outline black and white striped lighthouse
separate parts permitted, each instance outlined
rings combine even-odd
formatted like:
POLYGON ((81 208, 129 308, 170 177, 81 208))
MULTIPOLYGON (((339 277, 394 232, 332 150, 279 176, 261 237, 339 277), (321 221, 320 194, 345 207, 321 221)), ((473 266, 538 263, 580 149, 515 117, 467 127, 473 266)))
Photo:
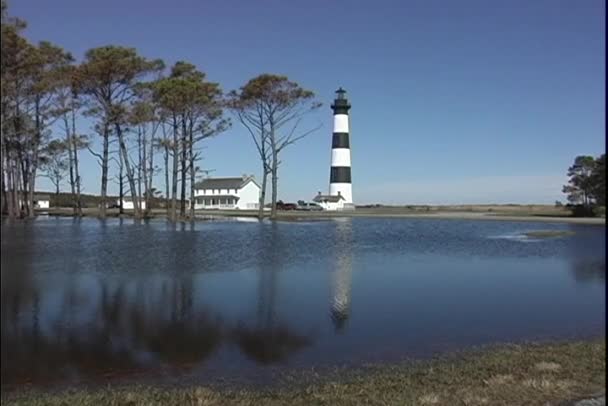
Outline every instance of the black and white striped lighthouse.
POLYGON ((341 195, 344 199, 345 205, 352 205, 351 162, 349 131, 349 117, 348 112, 351 106, 345 96, 346 91, 340 87, 336 92, 337 96, 334 102, 331 106, 334 116, 330 178, 329 195, 334 196, 341 195))

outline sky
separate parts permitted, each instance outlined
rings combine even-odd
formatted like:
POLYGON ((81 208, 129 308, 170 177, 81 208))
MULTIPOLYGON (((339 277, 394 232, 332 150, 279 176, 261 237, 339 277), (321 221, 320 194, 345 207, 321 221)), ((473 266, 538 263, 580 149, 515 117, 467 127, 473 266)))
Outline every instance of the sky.
MULTIPOLYGON (((79 60, 89 48, 111 44, 134 47, 146 58, 161 58, 169 65, 179 60, 190 61, 227 92, 245 84, 249 79, 262 73, 283 74, 314 92, 323 107, 305 120, 309 129, 320 124, 322 128, 285 150, 279 174, 279 197, 285 201, 310 200, 319 191, 328 192, 332 127, 331 103, 339 86, 345 88, 351 105, 350 119, 353 195, 355 203, 413 204, 552 203, 566 200, 560 189, 567 180, 566 171, 577 155, 599 155, 605 152, 605 1, 523 0, 496 1, 478 0, 331 1, 227 0, 115 0, 95 1, 73 0, 11 0, 9 12, 29 22, 25 35, 32 41, 48 40, 67 49, 79 60)), ((256 149, 244 127, 234 117, 231 129, 206 143, 201 167, 213 171, 210 176, 262 175, 256 149)), ((100 167, 87 151, 82 152, 82 174, 85 193, 100 194, 100 167)), ((40 190, 54 190, 48 179, 40 179, 40 190)), ((80 121, 80 131, 91 133, 90 123, 80 121)), ((162 173, 154 184, 164 191, 162 173)), ((117 184, 110 184, 110 193, 117 193, 117 184)))

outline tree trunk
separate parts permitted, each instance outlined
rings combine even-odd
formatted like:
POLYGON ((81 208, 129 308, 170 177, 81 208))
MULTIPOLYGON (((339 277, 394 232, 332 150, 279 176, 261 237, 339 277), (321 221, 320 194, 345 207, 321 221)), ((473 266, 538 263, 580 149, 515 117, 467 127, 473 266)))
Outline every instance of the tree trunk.
POLYGON ((150 144, 149 149, 149 166, 147 178, 148 183, 145 189, 149 192, 146 195, 146 215, 150 214, 152 201, 154 198, 152 191, 154 174, 154 153, 155 137, 155 133, 158 128, 152 132, 150 144))
POLYGON ((167 216, 170 217, 170 206, 169 202, 170 196, 169 189, 170 191, 169 180, 169 149, 168 144, 165 143, 164 150, 165 177, 165 204, 167 216))
POLYGON ((180 211, 180 216, 185 217, 186 215, 186 203, 187 165, 187 138, 188 136, 187 132, 186 119, 185 113, 182 117, 182 143, 181 166, 181 188, 180 211))
POLYGON ((0 117, 0 214, 6 213, 6 209, 7 197, 5 186, 5 167, 6 155, 4 139, 4 119, 6 108, 5 104, 2 104, 1 108, 0 117))
POLYGON ((133 172, 128 158, 128 154, 121 127, 118 123, 115 123, 115 130, 116 130, 119 142, 119 147, 123 157, 124 161, 124 165, 131 192, 131 196, 133 200, 134 212, 134 217, 139 218, 141 217, 140 203, 137 199, 137 194, 136 185, 133 172))
POLYGON ((278 174, 278 155, 276 142, 274 125, 271 119, 270 122, 270 135, 272 154, 272 164, 271 168, 272 182, 272 192, 271 215, 271 219, 275 219, 276 217, 277 187, 278 183, 277 172, 278 174))
POLYGON ((81 181, 79 173, 78 146, 78 140, 76 132, 76 116, 74 106, 72 106, 72 144, 74 168, 75 181, 76 189, 76 213, 78 216, 82 216, 81 186, 81 181))
POLYGON ((192 221, 194 218, 194 207, 195 203, 194 199, 195 187, 195 165, 193 145, 193 129, 190 125, 189 134, 189 154, 190 176, 190 206, 189 215, 192 221))
POLYGON ((27 184, 28 182, 29 189, 27 192, 27 215, 31 218, 35 216, 34 207, 34 199, 35 183, 37 171, 39 155, 39 149, 42 139, 42 129, 43 123, 40 111, 40 101, 39 97, 36 97, 35 104, 35 133, 34 142, 32 146, 32 159, 29 170, 27 184))
POLYGON ((273 152, 272 173, 272 199, 271 216, 272 220, 276 218, 277 191, 278 179, 277 175, 278 171, 277 154, 273 152))
POLYGON ((121 154, 119 157, 119 215, 123 216, 124 212, 124 208, 123 206, 124 198, 124 180, 123 163, 123 159, 121 154))
POLYGON ((138 203, 140 204, 142 200, 142 143, 142 131, 141 126, 138 126, 138 156, 137 179, 137 187, 138 203))
POLYGON ((144 128, 142 143, 142 157, 140 165, 141 167, 141 172, 143 175, 144 192, 143 197, 144 197, 143 201, 145 202, 145 208, 142 208, 143 215, 146 217, 148 213, 149 207, 149 199, 148 194, 149 196, 150 191, 148 183, 147 164, 147 135, 144 128))
POLYGON ((10 157, 7 153, 6 161, 7 161, 6 173, 7 179, 7 183, 6 187, 7 191, 7 213, 10 219, 14 219, 15 211, 15 201, 13 172, 10 157))
POLYGON ((62 118, 64 123, 66 134, 66 144, 68 153, 69 175, 70 188, 73 208, 73 215, 76 216, 78 211, 77 206, 76 196, 76 192, 74 168, 74 160, 73 151, 74 143, 70 131, 69 120, 66 112, 64 112, 62 118))
POLYGON ((100 210, 99 214, 101 218, 105 218, 107 209, 107 189, 108 177, 109 155, 109 136, 110 132, 108 123, 104 123, 103 138, 102 166, 101 193, 101 203, 100 210))
POLYGON ((264 210, 265 198, 267 186, 267 176, 268 178, 267 162, 263 161, 263 172, 262 179, 261 192, 259 197, 259 201, 258 216, 259 220, 263 220, 264 216, 264 210))
POLYGON ((177 118, 174 113, 173 118, 173 146, 172 144, 173 154, 172 158, 173 160, 173 167, 171 207, 171 217, 172 221, 177 221, 177 191, 178 169, 178 129, 177 118))

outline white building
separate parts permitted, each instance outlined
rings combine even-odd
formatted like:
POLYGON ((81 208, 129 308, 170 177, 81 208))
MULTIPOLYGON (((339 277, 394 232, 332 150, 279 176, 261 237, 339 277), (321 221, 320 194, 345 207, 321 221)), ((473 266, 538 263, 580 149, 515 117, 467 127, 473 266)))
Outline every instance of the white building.
POLYGON ((39 194, 34 194, 33 200, 34 208, 37 209, 48 209, 50 206, 50 197, 49 195, 39 194))
POLYGON ((209 178, 195 184, 195 209, 232 209, 251 210, 258 209, 261 188, 254 179, 254 177, 245 175, 241 177, 219 178, 209 178))
MULTIPOLYGON (((131 197, 123 197, 123 201, 122 206, 124 210, 134 210, 134 203, 131 197)), ((141 210, 145 210, 146 206, 146 204, 145 200, 141 199, 140 202, 140 208, 141 210)), ((116 204, 120 206, 120 199, 118 199, 116 204)))
POLYGON ((318 195, 312 200, 317 203, 325 210, 339 211, 344 209, 344 205, 346 201, 339 190, 337 195, 322 195, 321 192, 318 192, 318 195))

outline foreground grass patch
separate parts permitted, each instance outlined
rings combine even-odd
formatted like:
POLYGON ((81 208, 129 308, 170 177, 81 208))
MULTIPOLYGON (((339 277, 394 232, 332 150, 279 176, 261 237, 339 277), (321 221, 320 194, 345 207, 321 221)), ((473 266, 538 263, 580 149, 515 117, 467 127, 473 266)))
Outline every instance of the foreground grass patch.
POLYGON ((592 341, 544 344, 512 345, 463 354, 454 354, 438 360, 369 367, 364 370, 337 370, 312 381, 303 373, 300 379, 308 384, 287 383, 279 388, 254 390, 201 387, 170 390, 144 386, 91 391, 77 390, 54 394, 30 392, 3 396, 3 404, 32 405, 296 405, 536 405, 552 404, 605 392, 605 339, 592 341))

